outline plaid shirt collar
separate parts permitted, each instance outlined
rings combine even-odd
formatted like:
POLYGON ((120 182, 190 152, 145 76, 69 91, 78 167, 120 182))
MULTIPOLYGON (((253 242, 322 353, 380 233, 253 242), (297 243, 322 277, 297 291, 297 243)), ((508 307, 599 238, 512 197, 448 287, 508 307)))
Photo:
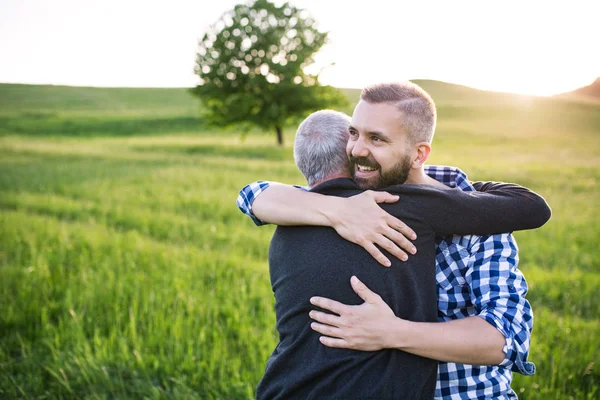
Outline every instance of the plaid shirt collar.
POLYGON ((452 188, 458 188, 464 191, 475 191, 474 187, 470 183, 465 173, 458 168, 449 166, 440 166, 436 165, 432 166, 427 165, 424 168, 425 173, 430 177, 452 188))

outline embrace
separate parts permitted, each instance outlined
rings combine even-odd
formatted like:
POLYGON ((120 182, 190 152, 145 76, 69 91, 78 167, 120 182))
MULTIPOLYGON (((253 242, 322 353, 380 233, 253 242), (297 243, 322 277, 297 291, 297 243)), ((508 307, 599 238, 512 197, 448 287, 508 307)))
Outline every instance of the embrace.
POLYGON ((459 168, 426 165, 436 124, 435 103, 423 89, 410 82, 374 85, 364 89, 351 118, 329 109, 313 113, 299 125, 294 144, 294 161, 307 180, 308 189, 259 180, 243 188, 236 203, 258 226, 267 223, 278 224, 269 251, 270 278, 274 294, 279 342, 268 361, 257 391, 257 399, 517 399, 511 385, 513 371, 530 376, 536 367, 527 360, 534 315, 526 298, 527 284, 518 267, 517 247, 511 231, 539 228, 548 221, 552 212, 542 197, 516 184, 496 182, 471 182, 459 168))

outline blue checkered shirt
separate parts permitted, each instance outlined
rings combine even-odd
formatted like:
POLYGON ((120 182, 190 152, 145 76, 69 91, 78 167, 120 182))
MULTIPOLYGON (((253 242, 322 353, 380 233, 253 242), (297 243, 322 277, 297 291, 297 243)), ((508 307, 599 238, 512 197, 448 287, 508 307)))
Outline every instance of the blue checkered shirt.
MULTIPOLYGON (((535 365, 527 360, 534 317, 529 303, 525 298, 528 288, 524 277, 518 268, 518 248, 511 233, 485 236, 450 236, 436 239, 436 275, 438 298, 438 321, 442 322, 472 316, 481 317, 497 328, 507 339, 504 347, 505 359, 497 366, 480 366, 443 362, 439 362, 435 399, 518 399, 511 387, 512 371, 531 376, 535 371, 535 365)), ((425 171, 429 176, 450 187, 457 187, 465 191, 475 190, 468 180, 466 174, 457 168, 444 166, 426 166, 425 171)), ((266 224, 254 216, 251 209, 253 200, 269 186, 269 182, 259 181, 248 185, 241 190, 237 200, 238 207, 258 225, 266 224)))

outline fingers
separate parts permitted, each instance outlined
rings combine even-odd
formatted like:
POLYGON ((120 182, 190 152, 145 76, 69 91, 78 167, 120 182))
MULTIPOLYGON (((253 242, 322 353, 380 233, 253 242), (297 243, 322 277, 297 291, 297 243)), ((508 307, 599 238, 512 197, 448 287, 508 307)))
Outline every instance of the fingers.
POLYGON ((323 336, 322 335, 319 339, 321 343, 328 347, 337 348, 351 348, 350 344, 343 339, 332 338, 323 336))
MULTIPOLYGON (((386 237, 381 234, 377 239, 376 244, 382 248, 386 250, 397 258, 403 261, 407 261, 407 254, 399 248, 396 244, 386 237)), ((391 235, 394 229, 388 228, 389 230, 386 235, 391 235)))
POLYGON ((416 254, 417 250, 413 243, 402 234, 390 227, 389 226, 384 234, 389 240, 393 242, 396 247, 404 250, 397 253, 392 250, 385 248, 397 257, 397 258, 402 259, 401 255, 405 255, 405 253, 416 254))
MULTIPOLYGON (((382 265, 386 267, 390 267, 391 266, 391 262, 373 243, 369 242, 363 242, 362 247, 378 262, 382 265)), ((379 239, 384 238, 382 235, 379 239)))
POLYGON ((324 335, 337 338, 341 338, 342 336, 342 330, 339 328, 314 322, 312 323, 311 324, 311 328, 315 331, 324 335))
POLYGON ((407 261, 408 257, 407 252, 411 254, 416 254, 417 249, 413 244, 400 233, 389 227, 387 227, 384 232, 374 238, 373 242, 366 240, 361 242, 361 246, 376 260, 381 264, 387 267, 391 267, 391 262, 375 244, 384 249, 397 258, 403 261, 407 261))
POLYGON ((355 276, 351 276, 351 285, 354 291, 367 303, 373 304, 378 302, 382 299, 380 296, 372 291, 363 283, 355 276))
POLYGON ((409 238, 414 241, 417 237, 416 233, 407 225, 403 222, 396 218, 388 214, 388 218, 386 220, 388 226, 392 228, 398 232, 406 238, 409 238))
POLYGON ((314 320, 321 323, 322 324, 326 324, 329 326, 335 327, 339 327, 340 325, 341 317, 313 310, 309 312, 309 317, 314 320))
POLYGON ((347 310, 348 306, 333 300, 321 297, 311 297, 310 302, 312 304, 323 309, 333 312, 339 315, 343 314, 347 310))
POLYGON ((399 196, 397 195, 393 195, 387 192, 386 192, 367 191, 368 195, 372 197, 377 203, 394 203, 398 201, 399 200, 399 196))
POLYGON ((416 254, 416 249, 409 239, 416 239, 416 233, 404 223, 386 212, 376 205, 373 200, 378 203, 398 201, 399 197, 386 192, 367 191, 352 198, 352 202, 350 206, 349 219, 345 219, 334 229, 343 237, 361 246, 380 264, 387 267, 391 266, 390 259, 381 250, 385 250, 395 257, 405 262, 408 258, 408 254, 416 254), (361 210, 358 214, 356 210, 361 210))

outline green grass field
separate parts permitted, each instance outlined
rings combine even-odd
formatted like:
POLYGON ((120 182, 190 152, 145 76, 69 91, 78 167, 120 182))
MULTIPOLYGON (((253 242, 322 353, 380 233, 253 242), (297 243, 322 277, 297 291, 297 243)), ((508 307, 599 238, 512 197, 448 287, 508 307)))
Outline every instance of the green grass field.
MULTIPOLYGON (((197 102, 182 89, 104 89, 0 85, 0 399, 65 399, 166 398, 179 399, 250 399, 276 341, 272 295, 267 266, 268 245, 274 227, 256 227, 236 209, 235 201, 239 188, 256 179, 304 183, 292 160, 293 127, 286 130, 286 148, 276 148, 274 133, 252 132, 243 142, 235 131, 210 129, 197 116, 197 102)), ((515 234, 520 248, 520 266, 528 280, 535 321, 530 360, 536 363, 537 373, 531 377, 516 376, 513 387, 522 399, 600 399, 600 206, 600 104, 489 93, 437 82, 420 82, 439 104, 439 122, 430 163, 458 165, 473 179, 510 181, 524 185, 543 195, 554 210, 552 220, 540 230, 515 234)), ((355 102, 359 92, 347 90, 349 98, 355 102)))

